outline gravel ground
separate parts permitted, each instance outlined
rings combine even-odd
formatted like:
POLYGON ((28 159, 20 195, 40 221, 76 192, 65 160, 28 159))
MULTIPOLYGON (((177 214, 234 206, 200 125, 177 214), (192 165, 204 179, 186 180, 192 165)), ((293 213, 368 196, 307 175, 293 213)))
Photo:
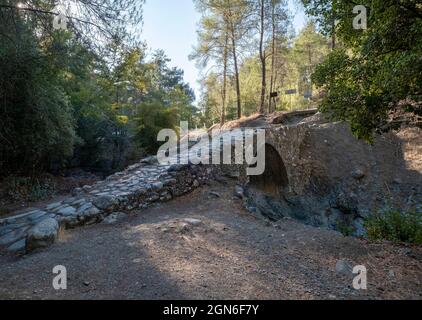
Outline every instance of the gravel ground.
POLYGON ((309 227, 291 220, 270 223, 253 216, 243 209, 242 201, 233 197, 234 181, 215 183, 197 190, 191 194, 140 212, 134 212, 116 224, 102 224, 64 232, 57 244, 43 251, 39 251, 23 257, 0 256, 0 299, 418 299, 422 299, 422 248, 399 246, 387 243, 371 244, 363 240, 345 237, 336 232, 309 227), (352 265, 366 265, 368 272, 368 291, 357 291, 352 287, 353 276, 342 275, 335 271, 338 260, 347 260, 352 265), (55 291, 52 286, 54 275, 51 270, 57 265, 66 266, 68 279, 67 290, 55 291))

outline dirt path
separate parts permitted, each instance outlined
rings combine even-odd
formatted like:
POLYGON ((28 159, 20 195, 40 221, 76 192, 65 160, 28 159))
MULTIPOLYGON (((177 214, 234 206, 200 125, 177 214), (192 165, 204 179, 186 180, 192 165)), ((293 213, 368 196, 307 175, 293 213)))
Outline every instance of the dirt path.
POLYGON ((200 189, 189 195, 132 215, 115 225, 102 224, 65 232, 58 243, 48 249, 17 259, 10 256, 0 256, 0 299, 245 299, 402 299, 422 299, 422 249, 401 247, 388 244, 369 244, 358 239, 346 238, 337 233, 305 226, 294 221, 286 220, 274 224, 255 218, 243 209, 241 201, 233 197, 234 182, 216 183, 200 189), (352 289, 352 278, 336 273, 336 262, 340 259, 350 260, 353 265, 365 265, 368 270, 368 291, 359 291, 352 289), (65 265, 68 273, 68 289, 64 291, 55 291, 52 286, 53 275, 52 270, 55 265, 65 265), (217 192, 220 196, 210 195, 211 191, 217 192), (201 220, 185 222, 186 218, 201 220))

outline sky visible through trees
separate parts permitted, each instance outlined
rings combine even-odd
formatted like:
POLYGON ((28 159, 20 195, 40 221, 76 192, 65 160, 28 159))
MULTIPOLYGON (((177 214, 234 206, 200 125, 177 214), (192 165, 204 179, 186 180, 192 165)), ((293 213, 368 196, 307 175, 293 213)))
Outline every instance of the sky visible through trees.
POLYGON ((198 0, 191 1, 149 0, 92 0, 60 2, 56 0, 0 0, 0 166, 2 175, 17 174, 35 175, 40 172, 76 167, 112 172, 123 168, 140 157, 156 153, 158 146, 156 135, 162 128, 179 130, 180 121, 188 121, 191 128, 207 127, 259 113, 317 108, 332 119, 348 121, 355 135, 370 142, 376 132, 388 130, 386 119, 400 106, 407 112, 420 113, 421 90, 422 6, 412 0, 394 1, 362 0, 362 5, 370 12, 367 29, 361 30, 354 25, 354 4, 338 0, 198 0), (56 28, 54 23, 59 3, 63 4, 67 21, 66 28, 56 28), (300 10, 308 14, 306 20, 300 10), (279 94, 271 100, 271 93, 279 94))
MULTIPOLYGON (((189 60, 188 57, 191 52, 192 48, 197 42, 196 28, 201 16, 197 11, 192 0, 149 0, 145 2, 144 11, 144 17, 141 38, 146 41, 151 48, 156 49, 163 49, 171 60, 170 65, 179 67, 185 71, 184 79, 194 88, 197 98, 197 104, 200 92, 200 85, 198 82, 200 79, 200 71, 196 67, 194 62, 189 60)), ((297 33, 304 27, 306 19, 302 6, 293 0, 288 1, 289 8, 295 15, 293 19, 293 27, 297 33)))

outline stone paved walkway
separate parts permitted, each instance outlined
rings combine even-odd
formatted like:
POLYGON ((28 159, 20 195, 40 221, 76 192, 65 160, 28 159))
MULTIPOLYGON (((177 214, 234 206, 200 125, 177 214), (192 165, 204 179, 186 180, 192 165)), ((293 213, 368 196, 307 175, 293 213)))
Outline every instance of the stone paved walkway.
MULTIPOLYGON (((28 208, 8 218, 0 219, 0 250, 5 249, 10 252, 28 252, 41 247, 47 247, 55 241, 60 232, 61 228, 70 228, 97 223, 102 221, 113 212, 128 211, 140 208, 144 209, 154 202, 164 202, 194 190, 210 178, 213 172, 213 166, 196 166, 183 164, 189 162, 189 152, 184 151, 178 157, 178 162, 174 158, 170 163, 182 163, 177 165, 159 165, 155 157, 147 158, 121 172, 117 173, 98 183, 75 190, 74 195, 62 201, 49 204, 43 208, 28 208)), ((242 134, 241 130, 234 132, 222 132, 216 135, 212 142, 212 152, 223 150, 223 145, 218 139, 228 134, 232 136, 242 134)), ((204 145, 205 141, 201 141, 194 146, 199 147, 204 145)))
POLYGON ((43 208, 31 208, 17 213, 13 216, 0 220, 0 247, 12 252, 23 252, 46 246, 54 242, 61 228, 72 228, 83 225, 87 225, 99 222, 113 212, 122 211, 128 211, 140 208, 147 208, 151 203, 168 201, 173 198, 189 192, 198 187, 207 179, 212 170, 208 168, 183 165, 164 166, 149 163, 150 158, 128 168, 123 172, 117 173, 94 185, 75 190, 74 195, 63 201, 52 203, 43 208))

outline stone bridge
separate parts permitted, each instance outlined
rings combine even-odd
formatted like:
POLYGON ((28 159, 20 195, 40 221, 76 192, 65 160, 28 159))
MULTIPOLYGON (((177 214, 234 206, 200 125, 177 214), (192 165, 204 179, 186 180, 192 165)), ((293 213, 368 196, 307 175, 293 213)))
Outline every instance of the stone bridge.
MULTIPOLYGON (((246 165, 159 165, 154 157, 148 158, 93 185, 74 190, 73 195, 63 201, 52 203, 42 208, 30 208, 0 220, 0 248, 10 252, 26 252, 51 245, 57 238, 61 230, 97 223, 107 219, 113 219, 118 212, 126 212, 136 209, 144 209, 157 202, 164 202, 188 193, 221 174, 228 174, 239 179, 239 183, 246 186, 245 204, 248 209, 274 220, 289 216, 313 225, 337 229, 340 223, 346 223, 362 231, 362 217, 368 208, 374 204, 373 198, 382 193, 385 183, 394 184, 395 179, 406 179, 410 188, 420 182, 421 172, 409 171, 401 153, 385 163, 385 152, 392 152, 392 144, 399 143, 397 136, 381 137, 373 147, 354 138, 345 124, 325 122, 320 115, 315 115, 316 110, 301 113, 285 114, 262 123, 250 125, 266 129, 266 169, 263 175, 246 177, 246 165), (265 195, 262 199, 254 195, 248 198, 248 190, 261 192, 265 195), (269 201, 267 195, 275 201, 269 201)), ((213 141, 214 150, 222 151, 218 133, 213 141)), ((180 158, 186 160, 189 156, 183 153, 180 158)), ((420 187, 416 192, 416 200, 420 195, 420 187)), ((404 194, 410 190, 400 189, 404 194)), ((416 133, 420 139, 420 130, 416 133)), ((237 132, 243 132, 241 127, 237 132)))

